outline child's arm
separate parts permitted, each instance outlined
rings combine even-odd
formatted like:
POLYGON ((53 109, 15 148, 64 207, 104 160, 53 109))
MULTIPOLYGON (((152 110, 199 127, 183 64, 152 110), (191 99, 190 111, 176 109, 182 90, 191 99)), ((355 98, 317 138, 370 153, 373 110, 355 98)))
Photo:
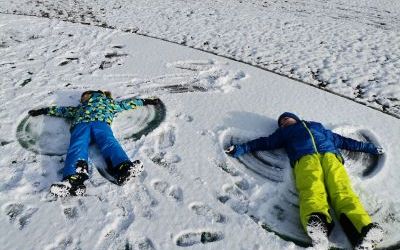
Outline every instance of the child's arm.
POLYGON ((225 152, 235 157, 238 157, 244 154, 255 151, 266 150, 270 150, 280 148, 284 146, 283 144, 283 140, 281 139, 280 132, 279 130, 278 130, 274 132, 274 133, 267 137, 261 137, 257 139, 249 141, 249 142, 242 144, 237 145, 233 145, 233 147, 234 148, 230 147, 225 152))
POLYGON ((74 107, 62 107, 52 106, 48 108, 48 110, 47 115, 51 116, 60 117, 64 118, 71 119, 75 116, 76 110, 78 108, 74 107))
POLYGON ((130 98, 120 101, 116 101, 116 103, 121 109, 122 110, 126 110, 133 109, 137 108, 137 106, 156 105, 160 104, 161 102, 161 100, 157 98, 148 98, 144 99, 140 98, 130 98))
POLYGON ((35 110, 31 110, 28 112, 30 116, 47 115, 52 116, 65 118, 70 119, 74 117, 76 111, 76 107, 64 107, 50 106, 52 107, 43 108, 35 110))
POLYGON ((335 146, 339 148, 348 150, 353 151, 364 152, 373 154, 377 155, 378 154, 382 154, 383 152, 382 148, 378 147, 376 147, 373 143, 367 142, 363 142, 348 138, 332 132, 332 133, 334 140, 335 146))
POLYGON ((279 130, 278 130, 273 133, 267 137, 261 137, 257 139, 250 141, 246 143, 247 146, 249 151, 247 152, 260 151, 267 150, 271 150, 283 147, 283 142, 280 136, 279 130))
POLYGON ((119 101, 115 101, 115 103, 118 107, 118 110, 119 112, 125 110, 135 109, 139 106, 143 106, 144 104, 143 99, 138 98, 134 97, 132 98, 126 99, 119 101))

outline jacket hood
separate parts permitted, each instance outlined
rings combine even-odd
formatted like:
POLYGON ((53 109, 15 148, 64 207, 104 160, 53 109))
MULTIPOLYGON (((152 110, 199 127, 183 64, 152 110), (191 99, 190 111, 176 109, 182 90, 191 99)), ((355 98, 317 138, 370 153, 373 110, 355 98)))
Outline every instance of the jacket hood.
POLYGON ((278 121, 278 126, 280 126, 280 120, 285 117, 289 117, 294 119, 298 122, 301 122, 300 118, 296 115, 293 113, 287 112, 285 112, 279 116, 278 121))

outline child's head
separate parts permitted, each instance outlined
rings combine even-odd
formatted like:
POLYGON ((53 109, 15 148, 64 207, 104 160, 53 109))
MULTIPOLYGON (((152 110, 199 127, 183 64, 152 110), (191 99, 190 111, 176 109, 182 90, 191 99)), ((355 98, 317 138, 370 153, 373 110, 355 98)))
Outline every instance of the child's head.
POLYGON ((96 93, 103 95, 109 98, 112 98, 111 93, 110 91, 94 90, 90 90, 83 92, 81 96, 80 102, 82 103, 88 101, 93 94, 96 93))
POLYGON ((281 114, 278 119, 278 126, 281 127, 286 127, 294 124, 301 120, 299 118, 299 117, 294 114, 289 112, 284 112, 286 113, 281 114))

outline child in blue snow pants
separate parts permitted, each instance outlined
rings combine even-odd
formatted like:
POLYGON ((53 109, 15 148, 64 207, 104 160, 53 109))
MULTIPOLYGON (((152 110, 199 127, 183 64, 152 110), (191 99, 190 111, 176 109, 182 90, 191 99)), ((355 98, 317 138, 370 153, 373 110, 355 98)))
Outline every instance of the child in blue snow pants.
POLYGON ((71 129, 71 137, 63 172, 63 181, 52 185, 50 192, 59 196, 76 195, 82 195, 86 190, 84 182, 88 177, 88 155, 89 145, 92 141, 98 146, 107 164, 106 171, 115 178, 117 184, 123 184, 129 180, 129 178, 137 175, 142 171, 143 167, 140 161, 131 162, 129 158, 119 143, 114 136, 110 126, 115 116, 120 112, 136 108, 145 105, 156 105, 160 103, 160 99, 149 99, 131 98, 118 101, 113 99, 110 92, 98 90, 96 91, 91 90, 84 92, 81 96, 80 104, 78 106, 60 107, 55 106, 28 111, 31 116, 46 115, 65 118, 70 120, 72 124, 71 129))
POLYGON ((81 123, 75 126, 71 132, 71 136, 70 143, 67 154, 63 174, 64 179, 76 173, 76 164, 79 160, 87 162, 88 160, 88 156, 89 144, 93 141, 98 147, 108 166, 115 167, 125 162, 129 162, 130 160, 121 146, 114 136, 110 127, 106 122, 96 121, 95 122, 81 123))

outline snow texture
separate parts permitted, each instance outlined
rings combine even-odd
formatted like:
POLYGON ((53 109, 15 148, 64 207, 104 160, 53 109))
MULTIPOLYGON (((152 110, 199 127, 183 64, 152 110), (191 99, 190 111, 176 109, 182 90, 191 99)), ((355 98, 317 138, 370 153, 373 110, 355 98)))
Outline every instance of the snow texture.
MULTIPOLYGON (((276 119, 283 111, 292 111, 304 119, 319 121, 343 135, 376 143, 385 149, 385 156, 376 158, 363 154, 343 152, 347 168, 357 193, 374 220, 383 227, 385 238, 377 247, 399 247, 400 211, 398 186, 400 179, 398 168, 400 145, 400 121, 395 118, 353 102, 258 68, 181 46, 120 31, 44 18, 0 15, 0 73, 1 77, 0 138, 0 214, 1 232, 0 245, 5 249, 183 249, 303 249, 309 242, 299 224, 297 198, 289 163, 283 151, 261 152, 247 155, 237 160, 224 155, 224 147, 237 140, 242 141, 268 135, 276 129, 276 119), (114 120, 113 130, 132 160, 139 159, 145 164, 141 175, 123 186, 117 186, 99 174, 105 165, 97 147, 91 147, 89 177, 85 197, 56 198, 49 194, 50 185, 60 180, 69 136, 67 123, 60 119, 45 117, 27 117, 28 110, 51 105, 77 105, 81 92, 90 89, 111 90, 115 98, 158 96, 164 103, 164 111, 160 113, 156 108, 144 108, 123 113, 114 120), (153 120, 161 116, 160 122, 145 133, 138 135, 153 120), (33 148, 24 147, 19 130, 33 148)), ((340 226, 336 226, 330 239, 330 247, 349 248, 340 226)), ((72 10, 71 19, 86 9, 85 1, 65 3, 61 1, 53 4, 64 4, 65 16, 72 10)), ((253 5, 230 1, 225 6, 225 12, 243 11, 253 5)), ((50 3, 37 1, 20 5, 19 11, 39 11, 40 7, 50 3)), ((21 2, 15 1, 0 5, 0 8, 13 8, 21 2)), ((156 15, 147 21, 159 25, 163 24, 156 15)), ((395 32, 397 26, 393 24, 380 32, 395 32)), ((270 2, 279 9, 289 4, 270 2)), ((293 60, 300 63, 299 54, 293 53, 293 60)), ((308 2, 295 1, 296 6, 302 3, 312 9, 308 2)), ((270 49, 278 53, 285 49, 276 47, 270 49)), ((202 2, 191 3, 201 10, 202 2)), ((115 22, 125 17, 115 14, 115 22)), ((227 36, 228 45, 236 43, 227 36)), ((186 3, 180 0, 181 12, 186 3)), ((301 34, 313 36, 311 30, 301 34)), ((126 11, 133 7, 126 2, 126 11)), ((385 49, 396 49, 396 44, 385 49)), ((396 18, 388 14, 385 18, 396 18)), ((229 24, 240 25, 240 21, 229 24)), ((313 47, 307 43, 304 47, 313 47)))
MULTIPOLYGON (((0 0, 0 12, 52 18, 89 25, 94 25, 154 37, 206 51, 241 61, 296 79, 350 98, 400 117, 400 89, 399 84, 400 66, 400 5, 399 1, 385 1, 362 0, 351 1, 301 0, 286 1, 282 0, 264 1, 257 0, 203 1, 148 0, 130 1, 126 0, 104 1, 75 0, 45 1, 19 0, 10 1, 0 0)), ((77 60, 73 55, 58 63, 65 65, 77 60)), ((115 60, 125 55, 116 53, 108 55, 115 60)), ((110 67, 113 62, 103 61, 101 67, 110 67)), ((19 84, 26 84, 30 78, 28 77, 19 84)), ((3 41, 3 46, 7 46, 7 41, 3 41)))

